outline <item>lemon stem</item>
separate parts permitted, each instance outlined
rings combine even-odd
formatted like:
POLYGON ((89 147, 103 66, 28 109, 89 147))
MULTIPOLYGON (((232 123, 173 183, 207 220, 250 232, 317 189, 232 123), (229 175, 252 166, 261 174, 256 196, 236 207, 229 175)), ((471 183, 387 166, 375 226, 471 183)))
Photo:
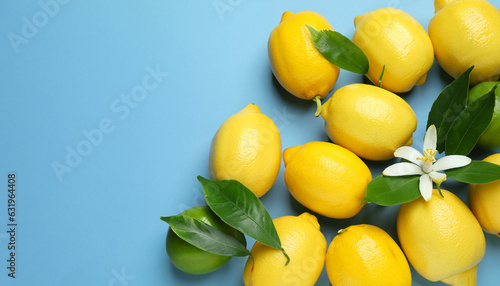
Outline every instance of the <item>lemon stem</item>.
POLYGON ((341 229, 336 233, 340 234, 344 233, 347 229, 345 228, 341 229))
POLYGON ((320 95, 316 95, 313 99, 313 101, 315 101, 317 105, 317 110, 316 108, 315 116, 318 117, 321 113, 322 108, 321 97, 320 95))
POLYGON ((364 74, 364 75, 370 82, 372 84, 375 86, 377 86, 377 84, 375 84, 372 80, 368 75, 369 74, 364 74))
POLYGON ((286 257, 287 261, 286 260, 285 266, 286 266, 288 265, 290 261, 290 257, 289 257, 286 252, 282 247, 281 250, 284 256, 286 257))
POLYGON ((379 79, 379 87, 382 88, 382 80, 385 70, 385 65, 383 65, 382 71, 380 76, 379 79))
POLYGON ((441 186, 441 183, 437 183, 437 185, 438 191, 442 198, 443 197, 444 199, 444 196, 441 191, 440 184, 441 186))
POLYGON ((377 86, 381 88, 382 88, 382 79, 385 72, 385 65, 383 65, 381 74, 380 75, 378 82, 378 85, 372 80, 368 74, 364 74, 364 75, 370 82, 371 83, 375 86, 377 86))

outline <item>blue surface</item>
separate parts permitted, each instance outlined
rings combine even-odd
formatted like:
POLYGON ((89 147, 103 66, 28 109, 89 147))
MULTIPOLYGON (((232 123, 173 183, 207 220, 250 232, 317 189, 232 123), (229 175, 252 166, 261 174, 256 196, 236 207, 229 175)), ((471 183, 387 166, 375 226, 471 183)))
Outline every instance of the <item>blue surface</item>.
MULTIPOLYGON (((164 242, 168 227, 159 217, 176 214, 189 207, 205 204, 196 175, 208 176, 208 153, 212 136, 225 119, 250 103, 259 105, 262 112, 273 119, 281 132, 283 149, 315 140, 328 140, 321 119, 313 116, 315 105, 286 93, 273 78, 267 55, 267 38, 284 11, 314 10, 325 16, 336 30, 351 38, 354 31, 353 20, 355 16, 382 7, 397 7, 411 14, 426 28, 434 12, 433 1, 420 2, 407 0, 367 1, 254 1, 235 0, 193 1, 107 1, 101 2, 40 0, 27 3, 4 1, 0 4, 0 62, 2 67, 0 81, 0 180, 4 185, 0 192, 0 285, 244 285, 241 278, 246 258, 234 258, 220 270, 207 275, 193 276, 182 273, 173 267, 165 252, 164 242), (7 204, 7 174, 16 173, 16 279, 8 278, 9 243, 7 204)), ((418 122, 414 146, 420 148, 428 112, 434 99, 451 80, 435 62, 424 85, 403 96, 417 112, 418 122)), ((381 226, 396 240, 395 223, 396 207, 380 207, 370 203, 353 219, 337 220, 319 217, 322 230, 329 243, 338 229, 361 222, 381 226)), ((273 218, 285 215, 297 215, 307 210, 291 198, 283 182, 283 164, 275 186, 261 199, 273 218)), ((478 285, 499 285, 500 239, 486 233, 487 252, 478 269, 478 285)), ((334 90, 363 79, 359 76, 342 71, 334 90)), ((465 200, 466 185, 449 180, 445 184, 465 200)), ((443 285, 429 282, 412 270, 414 285, 443 285)), ((393 161, 369 164, 374 176, 393 161)), ((316 285, 329 285, 325 270, 316 285)), ((481 159, 489 153, 473 152, 474 159, 481 159)), ((499 0, 491 2, 500 8, 499 0)), ((255 242, 249 238, 249 248, 255 242)))

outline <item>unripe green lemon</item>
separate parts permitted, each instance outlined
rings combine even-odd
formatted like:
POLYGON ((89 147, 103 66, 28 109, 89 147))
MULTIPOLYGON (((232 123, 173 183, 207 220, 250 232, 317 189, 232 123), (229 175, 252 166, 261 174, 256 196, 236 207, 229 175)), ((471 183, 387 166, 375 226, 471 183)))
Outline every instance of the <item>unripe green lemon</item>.
MULTIPOLYGON (((174 266, 186 273, 193 274, 205 274, 216 270, 228 262, 231 257, 214 254, 203 250, 196 247, 177 236, 171 229, 169 229, 166 240, 166 250, 174 266)), ((207 206, 197 206, 184 211, 181 215, 187 216, 201 221, 234 237, 246 246, 246 241, 243 234, 225 223, 207 206)))
MULTIPOLYGON (((500 147, 500 88, 495 89, 495 104, 493 116, 491 120, 490 124, 487 129, 480 137, 477 143, 477 145, 484 148, 493 149, 500 147)), ((485 82, 478 84, 472 88, 469 92, 468 99, 468 104, 470 104, 477 99, 491 91, 494 86, 500 84, 500 80, 499 82, 485 82)))

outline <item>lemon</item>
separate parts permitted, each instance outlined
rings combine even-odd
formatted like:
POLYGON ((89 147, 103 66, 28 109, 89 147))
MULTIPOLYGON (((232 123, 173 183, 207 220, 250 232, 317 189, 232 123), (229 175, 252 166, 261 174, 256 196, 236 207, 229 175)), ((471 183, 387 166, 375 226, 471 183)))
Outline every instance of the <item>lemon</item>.
POLYGON ((316 217, 306 212, 298 216, 285 216, 274 219, 273 221, 280 239, 282 246, 290 258, 289 264, 285 265, 286 259, 281 251, 270 247, 258 242, 255 243, 251 250, 253 259, 249 257, 245 266, 243 276, 244 284, 248 286, 271 286, 290 285, 313 286, 318 279, 324 266, 327 244, 325 237, 320 230, 320 226, 316 217))
POLYGON ((416 85, 420 85, 424 83, 426 79, 427 73, 432 66, 434 61, 434 53, 431 41, 427 33, 424 29, 413 17, 401 10, 394 8, 380 8, 362 15, 355 17, 354 23, 356 28, 353 38, 353 42, 359 46, 368 58, 369 62, 369 68, 368 75, 373 82, 378 82, 385 65, 382 82, 382 87, 390 91, 399 93, 410 91, 416 85))
MULTIPOLYGON (((468 197, 470 208, 485 231, 489 233, 494 234, 500 237, 500 181, 495 181, 494 183, 471 185, 469 188, 468 197)), ((485 158, 484 161, 500 165, 500 153, 496 153, 485 158)))
POLYGON ((395 150, 403 145, 412 145, 412 133, 416 130, 417 122, 416 116, 411 107, 399 96, 389 91, 372 85, 362 84, 350 84, 337 90, 323 106, 321 115, 325 121, 325 128, 330 140, 350 150, 362 158, 373 160, 385 160, 393 158, 395 150))
MULTIPOLYGON (((494 149, 500 147, 500 88, 495 89, 495 101, 494 112, 490 124, 483 134, 480 137, 477 143, 478 146, 485 148, 494 149)), ((468 96, 468 105, 474 101, 480 97, 490 92, 495 85, 500 84, 500 82, 484 82, 477 85, 470 89, 468 96)))
POLYGON ((500 73, 500 57, 498 57, 498 48, 500 45, 500 12, 495 6, 484 0, 463 0, 449 1, 437 0, 435 4, 436 13, 429 23, 428 30, 433 45, 436 58, 441 67, 449 74, 453 77, 456 78, 474 64, 475 66, 470 75, 470 81, 473 86, 480 82, 497 80, 500 73))
POLYGON ((327 251, 326 260, 326 268, 328 276, 332 285, 340 286, 361 285, 368 286, 372 285, 397 286, 411 285, 412 282, 410 268, 405 256, 400 248, 390 235, 380 228, 372 225, 364 224, 359 225, 353 225, 341 230, 333 239, 327 251))
POLYGON ((342 147, 329 142, 320 142, 316 141, 285 149, 283 153, 283 158, 285 166, 284 177, 286 185, 294 198, 300 203, 309 209, 321 215, 333 218, 348 218, 357 214, 363 208, 362 200, 366 194, 366 187, 372 178, 370 170, 364 162, 352 152, 342 147))
POLYGON ((214 136, 211 144, 209 158, 209 169, 212 180, 223 180, 230 179, 237 180, 247 187, 259 197, 263 196, 273 185, 278 175, 281 162, 281 139, 279 131, 277 127, 269 117, 261 113, 259 107, 254 104, 250 104, 239 112, 229 117, 220 127, 214 136))
POLYGON ((308 25, 318 30, 334 30, 329 23, 324 17, 317 13, 312 11, 303 11, 295 14, 287 11, 283 13, 280 24, 273 29, 268 40, 268 53, 271 66, 274 75, 283 88, 298 98, 310 100, 315 99, 318 104, 332 89, 338 78, 339 72, 339 68, 331 63, 319 53, 314 44, 309 30, 306 25, 308 25))
POLYGON ((422 198, 403 204, 401 206, 397 216, 397 231, 401 246, 410 263, 420 275, 431 281, 441 280, 445 283, 453 285, 476 285, 476 271, 478 263, 482 260, 485 252, 485 238, 480 225, 468 207, 456 196, 451 192, 441 189, 444 198, 434 189, 431 199, 427 202, 422 198))

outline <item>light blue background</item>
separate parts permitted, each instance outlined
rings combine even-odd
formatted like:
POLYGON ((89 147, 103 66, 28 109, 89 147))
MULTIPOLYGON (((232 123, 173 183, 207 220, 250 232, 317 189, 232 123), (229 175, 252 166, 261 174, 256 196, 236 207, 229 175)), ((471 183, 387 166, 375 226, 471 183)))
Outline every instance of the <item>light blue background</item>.
MULTIPOLYGON (((327 140, 322 119, 313 117, 315 104, 294 98, 283 90, 273 78, 267 55, 268 36, 284 11, 314 10, 325 16, 335 29, 348 37, 353 37, 353 17, 381 7, 397 7, 411 14, 426 28, 434 12, 433 1, 386 0, 382 1, 261 1, 235 0, 193 1, 59 1, 42 0, 38 2, 3 1, 0 5, 0 135, 0 181, 4 184, 0 191, 0 285, 244 285, 241 278, 246 258, 234 258, 220 270, 204 276, 188 276, 174 268, 165 252, 164 243, 168 225, 160 220, 160 216, 174 215, 187 208, 205 203, 196 175, 208 176, 208 153, 212 136, 225 119, 250 103, 259 105, 262 112, 272 118, 281 132, 283 149, 316 140, 327 140), (16 279, 7 278, 7 176, 11 171, 17 175, 17 258, 16 279), (95 144, 90 144, 84 133, 95 133, 102 123, 108 132, 94 138, 95 144), (70 165, 71 172, 65 172, 58 177, 52 166, 57 163, 70 165), (78 149, 86 154, 80 160, 67 154, 78 149), (13 34, 26 40, 12 44, 13 34), (40 3, 58 3, 45 8, 40 3), (139 98, 130 99, 131 92, 139 98)), ((418 128, 414 135, 415 147, 420 149, 428 112, 433 101, 451 80, 435 63, 424 85, 403 96, 418 114, 418 128)), ((398 207, 380 207, 370 203, 353 219, 337 220, 319 217, 321 228, 329 243, 338 229, 354 224, 367 223, 381 226, 396 240, 395 217, 398 207)), ((273 218, 285 215, 297 215, 307 210, 294 201, 283 182, 283 164, 275 186, 261 199, 273 218)), ((486 233, 487 252, 478 269, 478 285, 497 285, 499 280, 500 239, 486 233)), ((362 81, 361 76, 342 71, 334 91, 344 85, 362 81)), ((466 186, 450 180, 444 184, 465 200, 466 186)), ((382 168, 396 161, 368 163, 375 177, 382 168)), ((414 285, 443 285, 429 282, 412 270, 414 285)), ((491 152, 476 151, 471 155, 476 159, 482 159, 491 152)), ((316 285, 329 285, 325 270, 316 285)), ((255 241, 248 239, 250 248, 255 241)), ((500 1, 492 1, 499 8, 500 1)))

